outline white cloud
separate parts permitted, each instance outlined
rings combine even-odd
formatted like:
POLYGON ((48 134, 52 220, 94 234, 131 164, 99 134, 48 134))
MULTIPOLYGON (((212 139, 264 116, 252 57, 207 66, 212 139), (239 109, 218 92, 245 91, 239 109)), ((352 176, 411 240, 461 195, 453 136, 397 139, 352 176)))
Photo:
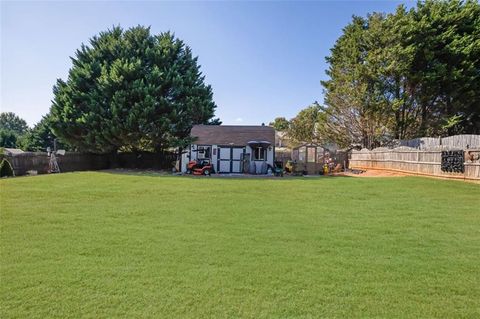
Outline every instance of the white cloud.
POLYGON ((235 123, 236 122, 240 123, 243 122, 243 119, 240 117, 239 117, 235 119, 235 123))

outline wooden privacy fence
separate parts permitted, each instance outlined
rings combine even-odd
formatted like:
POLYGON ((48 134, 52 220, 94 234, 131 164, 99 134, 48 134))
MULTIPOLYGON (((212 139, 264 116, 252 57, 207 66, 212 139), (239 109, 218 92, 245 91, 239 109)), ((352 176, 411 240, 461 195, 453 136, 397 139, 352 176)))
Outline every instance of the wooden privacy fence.
POLYGON ((403 146, 420 149, 421 150, 430 150, 453 149, 461 149, 470 148, 475 149, 480 148, 480 135, 468 134, 462 134, 442 138, 428 137, 417 138, 408 140, 397 140, 396 142, 397 146, 403 146))
POLYGON ((464 168, 464 172, 447 172, 442 170, 442 150, 431 151, 427 151, 412 149, 405 147, 400 147, 395 149, 377 149, 371 150, 352 151, 349 161, 349 167, 356 169, 379 169, 396 171, 413 174, 459 179, 476 180, 480 181, 480 149, 471 149, 465 150, 465 156, 463 160, 464 168))
MULTIPOLYGON (((151 169, 171 169, 176 158, 175 154, 169 152, 157 153, 140 152, 134 153, 102 154, 89 154, 73 152, 68 152, 64 155, 57 155, 57 161, 61 172, 110 169, 111 168, 128 168, 151 169)), ((35 171, 39 174, 47 173, 49 169, 49 158, 46 152, 24 152, 24 153, 5 155, 1 156, 8 160, 12 166, 15 176, 26 175, 28 171, 35 171)))
MULTIPOLYGON (((110 164, 109 158, 105 155, 89 154, 85 154, 72 152, 68 152, 62 156, 57 156, 57 161, 62 172, 80 171, 89 170, 97 170, 109 168, 110 164)), ((46 152, 25 152, 20 154, 6 155, 5 158, 9 161, 12 166, 15 176, 26 175, 28 171, 35 171, 39 174, 44 174, 48 172, 50 159, 46 152)))

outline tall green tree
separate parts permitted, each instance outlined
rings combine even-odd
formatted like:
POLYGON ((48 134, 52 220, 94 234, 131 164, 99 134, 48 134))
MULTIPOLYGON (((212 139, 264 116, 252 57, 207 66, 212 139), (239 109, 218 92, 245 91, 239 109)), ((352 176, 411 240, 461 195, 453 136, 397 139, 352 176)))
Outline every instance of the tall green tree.
POLYGON ((126 30, 116 27, 90 39, 90 46, 82 45, 72 60, 73 64, 66 81, 58 80, 54 88, 54 99, 51 111, 53 129, 56 134, 81 151, 103 153, 121 150, 161 150, 169 147, 187 144, 190 130, 194 124, 218 124, 218 120, 211 121, 216 107, 211 87, 205 84, 199 65, 190 48, 170 33, 152 35, 149 28, 139 26, 126 30))
POLYGON ((389 118, 387 114, 389 111, 381 97, 382 86, 376 77, 382 64, 382 59, 371 54, 373 48, 382 42, 382 38, 367 35, 369 28, 377 29, 384 19, 382 15, 374 14, 365 19, 360 17, 354 17, 352 23, 345 27, 343 35, 338 39, 332 50, 332 55, 326 59, 330 66, 326 74, 330 77, 330 80, 322 82, 326 90, 325 99, 326 106, 325 111, 329 117, 327 124, 329 128, 329 133, 340 146, 347 146, 353 144, 359 144, 370 148, 376 146, 381 138, 387 133, 389 118))
POLYGON ((432 136, 480 132, 480 6, 477 1, 420 1, 417 6, 407 11, 402 5, 394 13, 388 15, 373 13, 364 18, 355 16, 351 23, 344 28, 342 36, 338 39, 327 58, 329 80, 324 81, 326 111, 329 117, 326 125, 339 144, 358 144, 371 148, 388 143, 392 138, 405 139, 423 136, 432 136))
POLYGON ((445 135, 460 133, 480 133, 480 4, 476 1, 469 0, 465 1, 452 0, 450 1, 433 1, 419 2, 416 8, 411 10, 408 15, 409 21, 404 34, 409 35, 403 38, 404 43, 415 48, 414 55, 409 74, 412 94, 420 110, 419 135, 426 135, 434 134, 445 135), (456 125, 451 124, 456 121, 456 125))

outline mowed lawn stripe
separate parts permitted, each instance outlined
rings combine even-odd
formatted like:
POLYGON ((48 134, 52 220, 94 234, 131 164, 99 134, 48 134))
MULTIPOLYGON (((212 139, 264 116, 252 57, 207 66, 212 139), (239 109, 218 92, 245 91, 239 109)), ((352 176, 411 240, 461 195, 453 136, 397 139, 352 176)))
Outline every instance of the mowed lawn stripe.
POLYGON ((245 318, 386 317, 410 318, 427 317, 479 317, 480 311, 480 186, 472 184, 414 177, 394 178, 354 178, 242 179, 193 178, 115 174, 103 172, 82 172, 1 180, 1 274, 0 297, 2 317, 12 318, 77 317, 241 317, 245 318))

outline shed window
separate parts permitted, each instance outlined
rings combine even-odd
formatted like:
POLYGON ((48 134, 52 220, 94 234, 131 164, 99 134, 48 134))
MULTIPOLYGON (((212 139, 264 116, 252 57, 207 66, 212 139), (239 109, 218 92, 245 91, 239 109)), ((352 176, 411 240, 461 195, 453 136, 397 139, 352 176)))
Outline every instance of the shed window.
POLYGON ((323 164, 324 162, 324 149, 321 147, 317 147, 317 163, 323 164))
POLYGON ((315 163, 315 147, 308 147, 307 150, 307 161, 310 163, 315 163))
POLYGON ((254 160, 264 160, 265 158, 265 149, 261 147, 258 147, 254 149, 254 160))
POLYGON ((306 147, 302 146, 303 147, 300 147, 298 151, 299 151, 298 160, 301 162, 305 162, 306 156, 306 147))
POLYGON ((207 159, 211 158, 211 147, 209 146, 199 146, 197 152, 197 158, 200 159, 207 159))

